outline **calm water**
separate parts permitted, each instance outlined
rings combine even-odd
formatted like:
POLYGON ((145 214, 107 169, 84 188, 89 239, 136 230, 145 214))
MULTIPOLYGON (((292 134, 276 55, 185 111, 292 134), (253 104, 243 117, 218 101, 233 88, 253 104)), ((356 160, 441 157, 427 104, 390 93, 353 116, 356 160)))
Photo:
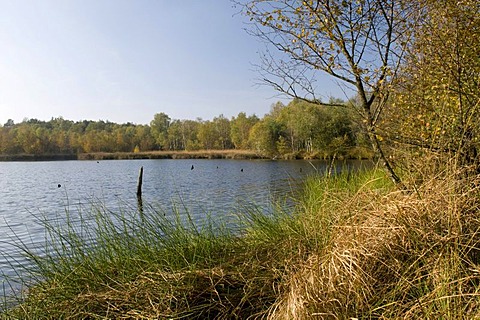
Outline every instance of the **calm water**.
POLYGON ((145 204, 161 208, 168 215, 174 206, 185 208, 197 221, 207 214, 224 216, 240 211, 242 207, 253 203, 268 210, 273 200, 281 200, 298 190, 303 179, 308 175, 325 172, 325 162, 289 161, 205 160, 112 160, 98 162, 93 161, 23 162, 0 162, 0 286, 4 280, 4 275, 11 276, 15 274, 11 265, 20 264, 24 262, 18 247, 20 240, 31 247, 42 243, 45 235, 43 227, 36 222, 35 216, 56 219, 68 210, 74 215, 75 208, 88 207, 94 202, 101 202, 111 210, 118 210, 126 205, 136 205, 136 185, 140 167, 144 166, 143 191, 143 200, 145 204))

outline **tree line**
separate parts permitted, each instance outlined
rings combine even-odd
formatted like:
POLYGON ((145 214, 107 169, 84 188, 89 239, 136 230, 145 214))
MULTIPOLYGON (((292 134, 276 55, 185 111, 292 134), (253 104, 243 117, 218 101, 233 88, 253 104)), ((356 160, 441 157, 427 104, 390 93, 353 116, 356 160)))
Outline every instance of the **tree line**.
POLYGON ((270 157, 299 158, 361 157, 369 155, 365 148, 366 144, 355 115, 346 108, 347 103, 338 100, 339 107, 325 107, 295 99, 286 105, 280 102, 273 104, 269 113, 262 118, 241 112, 236 116, 229 119, 222 115, 215 117, 211 120, 182 120, 172 119, 166 114, 162 112, 155 114, 149 125, 140 125, 131 123, 119 124, 107 121, 71 121, 60 117, 45 121, 34 119, 26 119, 16 125, 11 119, 0 128, 0 154, 73 154, 99 152, 141 152, 161 150, 167 151, 222 150, 230 149, 253 150, 260 155, 270 157))

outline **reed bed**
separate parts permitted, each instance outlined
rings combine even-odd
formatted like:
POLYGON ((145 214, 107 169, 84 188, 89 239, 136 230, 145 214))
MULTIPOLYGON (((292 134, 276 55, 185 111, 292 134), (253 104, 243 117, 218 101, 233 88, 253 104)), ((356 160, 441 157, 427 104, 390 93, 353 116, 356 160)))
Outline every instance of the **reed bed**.
POLYGON ((72 225, 60 226, 47 223, 49 254, 40 257, 26 251, 35 267, 29 277, 36 280, 15 307, 11 307, 2 314, 2 319, 305 319, 467 319, 480 318, 480 256, 479 177, 464 174, 453 166, 423 177, 421 184, 415 185, 418 176, 405 183, 414 186, 409 190, 398 191, 379 169, 352 173, 345 171, 337 175, 310 178, 294 212, 286 212, 280 209, 267 213, 253 207, 239 213, 235 229, 207 216, 201 225, 195 224, 185 215, 166 216, 152 208, 145 208, 143 215, 131 209, 119 214, 100 207, 94 210, 80 230, 72 225))
POLYGON ((479 272, 480 234, 478 177, 467 177, 458 172, 446 170, 426 180, 416 190, 380 192, 368 186, 373 180, 361 187, 357 193, 333 199, 342 203, 336 221, 332 227, 330 241, 321 253, 312 252, 297 271, 288 276, 286 289, 271 308, 268 318, 275 319, 433 319, 475 319, 480 317, 480 276, 479 272))
POLYGON ((251 150, 244 150, 231 149, 227 150, 208 150, 186 151, 156 151, 134 152, 117 152, 109 153, 105 152, 87 153, 78 154, 78 160, 102 160, 145 159, 268 159, 268 157, 263 156, 251 150))

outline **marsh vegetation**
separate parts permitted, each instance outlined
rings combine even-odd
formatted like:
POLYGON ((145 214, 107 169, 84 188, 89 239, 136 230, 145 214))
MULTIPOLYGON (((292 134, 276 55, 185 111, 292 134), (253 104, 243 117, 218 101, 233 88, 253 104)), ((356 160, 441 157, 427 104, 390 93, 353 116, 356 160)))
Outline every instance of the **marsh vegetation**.
MULTIPOLYGON (((409 192, 399 191, 381 170, 369 170, 353 174, 346 172, 330 177, 313 177, 309 179, 293 213, 277 210, 268 213, 252 209, 239 213, 237 227, 232 229, 217 219, 206 218, 201 225, 184 216, 166 217, 160 212, 148 208, 141 217, 135 210, 106 214, 103 207, 84 213, 86 220, 94 223, 57 225, 51 222, 46 223, 48 255, 39 255, 26 251, 34 266, 28 270, 29 289, 18 297, 18 305, 3 313, 3 318, 43 319, 168 318, 226 319, 237 318, 307 319, 314 317, 326 318, 475 318, 479 316, 480 246, 479 193, 478 178, 459 179, 454 167, 446 167, 432 178, 429 172, 424 172, 422 183, 409 192)), ((418 184, 419 175, 404 178, 418 184)), ((431 158, 430 169, 439 162, 431 158)))

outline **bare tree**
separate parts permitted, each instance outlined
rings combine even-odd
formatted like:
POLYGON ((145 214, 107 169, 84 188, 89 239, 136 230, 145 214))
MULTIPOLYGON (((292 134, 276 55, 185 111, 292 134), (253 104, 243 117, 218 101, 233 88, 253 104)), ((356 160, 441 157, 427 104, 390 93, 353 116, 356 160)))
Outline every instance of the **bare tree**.
POLYGON ((238 3, 252 23, 248 32, 266 41, 273 50, 267 51, 263 56, 260 71, 263 82, 274 87, 278 91, 288 96, 322 105, 336 105, 323 102, 319 98, 316 83, 319 73, 328 74, 347 90, 353 90, 357 97, 357 104, 349 106, 360 112, 373 149, 384 164, 394 182, 400 183, 400 179, 393 169, 383 151, 377 128, 377 124, 389 95, 389 86, 399 67, 412 29, 408 27, 414 1, 388 0, 314 0, 302 1, 280 0, 252 0, 245 3, 238 3))

